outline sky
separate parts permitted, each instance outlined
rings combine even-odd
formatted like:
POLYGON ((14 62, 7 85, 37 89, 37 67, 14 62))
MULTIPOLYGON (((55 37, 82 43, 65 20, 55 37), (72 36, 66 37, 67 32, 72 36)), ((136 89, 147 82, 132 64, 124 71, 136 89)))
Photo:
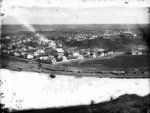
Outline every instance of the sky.
POLYGON ((144 2, 141 0, 140 2, 137 0, 133 0, 134 2, 129 1, 131 0, 126 0, 127 2, 124 0, 120 0, 123 2, 121 2, 117 0, 109 0, 104 2, 104 0, 75 0, 72 2, 68 0, 16 0, 3 0, 2 5, 2 12, 4 15, 2 18, 2 24, 33 24, 145 24, 149 23, 149 16, 150 18, 148 2, 150 4, 150 0, 145 0, 144 2), (114 1, 118 1, 119 2, 114 2, 114 1))

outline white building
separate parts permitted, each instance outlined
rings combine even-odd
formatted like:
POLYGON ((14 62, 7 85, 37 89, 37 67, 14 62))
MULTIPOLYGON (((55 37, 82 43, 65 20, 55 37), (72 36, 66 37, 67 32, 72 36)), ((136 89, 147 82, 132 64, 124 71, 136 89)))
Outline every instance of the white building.
POLYGON ((96 58, 96 54, 94 52, 93 54, 93 58, 96 58))
POLYGON ((20 56, 20 53, 18 52, 14 52, 14 56, 20 56))
POLYGON ((65 56, 63 56, 62 59, 62 61, 67 61, 67 57, 65 56))
POLYGON ((42 49, 39 49, 34 52, 36 55, 36 53, 40 54, 44 54, 46 52, 42 49))
POLYGON ((79 59, 83 59, 83 55, 79 55, 78 58, 79 59))
POLYGON ((9 39, 12 37, 7 36, 4 38, 9 39))
POLYGON ((64 50, 61 48, 57 48, 55 49, 56 51, 58 56, 63 57, 64 55, 64 50))
POLYGON ((31 53, 30 52, 27 56, 27 59, 33 59, 34 57, 35 56, 31 53))
POLYGON ((74 52, 73 55, 74 57, 78 57, 79 55, 79 53, 78 52, 74 52))
POLYGON ((133 49, 131 54, 134 55, 141 55, 144 54, 140 51, 133 51, 133 49))
POLYGON ((101 54, 98 56, 102 57, 105 56, 103 51, 102 53, 101 51, 101 54))
POLYGON ((56 49, 56 43, 52 40, 50 40, 49 43, 49 47, 54 49, 55 47, 56 49))

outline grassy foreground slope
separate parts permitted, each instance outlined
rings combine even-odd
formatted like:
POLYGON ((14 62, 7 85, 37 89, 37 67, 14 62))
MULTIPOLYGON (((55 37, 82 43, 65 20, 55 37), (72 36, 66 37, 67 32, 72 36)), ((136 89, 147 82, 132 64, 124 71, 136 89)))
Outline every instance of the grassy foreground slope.
MULTIPOLYGON (((116 99, 111 99, 111 101, 95 104, 94 105, 94 101, 91 101, 91 105, 84 105, 68 107, 61 108, 56 108, 38 109, 33 109, 29 110, 17 111, 11 112, 14 113, 150 113, 150 107, 149 109, 150 103, 150 95, 144 96, 145 97, 140 97, 136 95, 130 95, 126 94, 121 96, 116 99)), ((4 110, 7 111, 7 109, 4 110)))

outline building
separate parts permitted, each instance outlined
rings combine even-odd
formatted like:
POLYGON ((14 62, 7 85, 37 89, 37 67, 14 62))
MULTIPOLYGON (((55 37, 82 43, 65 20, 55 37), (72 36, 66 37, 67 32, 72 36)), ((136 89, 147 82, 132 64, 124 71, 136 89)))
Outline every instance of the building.
POLYGON ((67 57, 65 56, 63 56, 62 59, 62 61, 67 61, 67 57))
POLYGON ((142 55, 143 54, 142 51, 138 51, 132 50, 131 53, 133 55, 142 55))
POLYGON ((106 33, 103 34, 103 39, 110 39, 111 38, 110 34, 106 33))
POLYGON ((64 55, 64 50, 61 48, 57 48, 55 49, 56 51, 58 56, 59 56, 63 57, 64 55))
POLYGON ((52 40, 50 40, 49 43, 49 47, 55 49, 56 47, 56 43, 52 40))
POLYGON ((104 53, 105 52, 100 52, 99 55, 101 57, 105 56, 104 53))
POLYGON ((133 36, 133 33, 132 32, 128 30, 129 31, 123 31, 122 33, 125 37, 129 37, 133 36))
POLYGON ((83 55, 80 55, 76 58, 80 59, 83 59, 83 55))
POLYGON ((27 56, 27 59, 33 59, 34 57, 35 56, 31 53, 30 52, 27 56))
POLYGON ((39 49, 35 51, 34 54, 44 54, 46 52, 42 49, 39 49))
POLYGON ((20 52, 16 51, 15 53, 14 51, 14 56, 18 56, 17 57, 21 55, 20 52))
POLYGON ((74 57, 78 57, 80 54, 78 52, 74 52, 73 55, 74 57))

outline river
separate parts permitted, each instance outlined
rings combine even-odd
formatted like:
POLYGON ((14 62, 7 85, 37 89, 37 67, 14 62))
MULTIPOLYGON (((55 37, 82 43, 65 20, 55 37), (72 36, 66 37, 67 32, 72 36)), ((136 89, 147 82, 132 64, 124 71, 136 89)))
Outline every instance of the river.
POLYGON ((1 102, 3 104, 5 104, 5 108, 20 110, 35 108, 42 109, 40 108, 67 106, 90 104, 92 100, 96 103, 107 101, 108 101, 112 98, 114 99, 124 94, 136 94, 140 96, 144 96, 148 94, 150 94, 150 80, 149 78, 145 79, 126 79, 106 78, 84 77, 80 78, 76 78, 73 76, 62 76, 56 75, 56 77, 52 78, 47 74, 31 72, 23 72, 11 71, 6 69, 2 69, 0 70, 1 88, 1 92, 3 92, 1 102))

